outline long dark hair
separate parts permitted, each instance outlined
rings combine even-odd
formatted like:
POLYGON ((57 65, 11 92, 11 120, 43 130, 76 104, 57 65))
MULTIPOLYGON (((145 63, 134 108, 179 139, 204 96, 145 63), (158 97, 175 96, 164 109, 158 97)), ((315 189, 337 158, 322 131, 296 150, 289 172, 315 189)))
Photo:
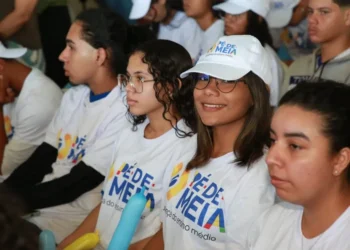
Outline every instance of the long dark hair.
POLYGON ((251 35, 257 38, 263 46, 268 45, 273 48, 273 40, 268 27, 266 20, 254 12, 250 10, 249 12, 248 10, 248 23, 246 31, 246 34, 251 35))
MULTIPOLYGON (((272 110, 269 103, 269 92, 264 81, 253 73, 251 72, 244 76, 243 78, 249 89, 254 104, 253 105, 248 112, 245 122, 239 135, 233 147, 233 151, 236 156, 235 163, 239 166, 249 166, 263 156, 265 147, 269 140, 270 125, 272 114, 272 110)), ((200 121, 200 118, 197 113, 197 131, 198 135, 197 144, 197 150, 193 159, 188 163, 187 168, 188 170, 203 166, 210 160, 213 150, 214 145, 212 128, 205 125, 200 121)))
POLYGON ((145 41, 154 39, 155 37, 152 32, 145 27, 139 27, 129 26, 125 20, 119 15, 107 9, 102 9, 90 9, 82 12, 77 16, 76 21, 80 21, 82 24, 82 38, 93 47, 97 49, 100 48, 104 48, 107 52, 111 71, 116 76, 120 73, 125 73, 127 64, 128 54, 140 43, 145 41))
MULTIPOLYGON (((350 86, 328 80, 323 80, 316 82, 301 82, 296 87, 285 94, 280 101, 279 106, 288 105, 297 106, 305 110, 313 112, 320 115, 322 117, 323 123, 322 132, 330 141, 331 149, 332 153, 337 153, 344 148, 350 148, 350 101, 349 103, 350 95, 350 86)), ((350 165, 347 168, 347 180, 350 185, 350 165)))
MULTIPOLYGON (((164 119, 168 120, 165 115, 169 112, 171 107, 174 106, 176 110, 184 120, 187 126, 191 128, 193 132, 188 133, 178 128, 175 123, 174 128, 178 136, 183 137, 191 135, 196 131, 196 121, 194 109, 193 91, 194 87, 194 80, 192 76, 190 76, 180 81, 180 74, 192 67, 192 59, 188 52, 180 45, 174 42, 167 40, 156 40, 147 42, 137 47, 133 53, 140 52, 143 54, 142 61, 148 65, 149 73, 154 77, 155 81, 154 87, 156 98, 164 106, 163 117, 164 119)), ((136 130, 136 125, 143 123, 146 119, 146 115, 140 116, 135 116, 128 112, 130 118, 136 130)))

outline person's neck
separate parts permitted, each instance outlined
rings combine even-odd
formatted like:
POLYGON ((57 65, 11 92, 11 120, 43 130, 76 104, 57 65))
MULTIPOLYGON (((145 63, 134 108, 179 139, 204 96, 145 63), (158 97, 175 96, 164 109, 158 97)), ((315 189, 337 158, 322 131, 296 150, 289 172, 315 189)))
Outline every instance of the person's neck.
POLYGON ((350 48, 350 37, 345 35, 343 36, 342 36, 337 39, 330 42, 325 43, 321 45, 321 49, 322 63, 326 62, 336 57, 340 54, 346 50, 350 48))
POLYGON ((12 62, 8 62, 8 64, 6 68, 6 74, 8 75, 9 79, 9 84, 13 91, 18 95, 21 91, 23 87, 24 83, 24 82, 30 73, 31 73, 32 69, 16 61, 10 61, 12 62))
POLYGON ((211 11, 202 16, 194 18, 202 30, 205 31, 209 28, 211 27, 211 26, 217 19, 211 11))
POLYGON ((166 25, 170 24, 174 17, 177 11, 172 9, 169 10, 169 15, 167 15, 167 16, 161 23, 165 25, 166 25))
POLYGON ((106 74, 96 74, 94 78, 93 78, 88 82, 88 86, 89 86, 93 94, 96 95, 104 93, 109 92, 114 89, 115 85, 116 87, 118 83, 117 78, 110 74, 104 73, 106 74))
POLYGON ((309 202, 309 205, 304 205, 304 208, 302 220, 302 226, 301 224, 303 235, 307 238, 313 238, 320 235, 326 231, 346 210, 350 205, 350 196, 349 185, 340 193, 338 188, 333 188, 326 195, 322 195, 317 201, 315 200, 309 202))
POLYGON ((145 129, 144 136, 145 138, 149 139, 153 139, 157 138, 161 136, 167 132, 175 126, 177 121, 181 119, 179 115, 176 115, 176 112, 172 112, 172 111, 165 114, 166 119, 164 119, 163 115, 163 111, 162 109, 146 115, 149 121, 149 123, 145 129))
POLYGON ((241 119, 233 123, 221 126, 214 127, 213 130, 213 140, 214 144, 213 151, 211 156, 212 158, 216 158, 224 155, 230 152, 233 152, 233 147, 243 127, 245 120, 244 118, 241 119))

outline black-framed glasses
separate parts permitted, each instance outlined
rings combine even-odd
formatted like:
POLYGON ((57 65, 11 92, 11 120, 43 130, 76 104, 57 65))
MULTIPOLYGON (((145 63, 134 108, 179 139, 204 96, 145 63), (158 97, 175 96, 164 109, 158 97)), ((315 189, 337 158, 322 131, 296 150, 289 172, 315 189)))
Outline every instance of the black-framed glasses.
POLYGON ((231 14, 221 10, 217 12, 219 18, 221 19, 225 19, 225 17, 227 17, 231 20, 235 21, 241 17, 241 15, 242 17, 244 13, 236 14, 231 14))
POLYGON ((135 75, 136 76, 127 76, 123 74, 118 74, 118 82, 122 88, 126 88, 127 85, 130 84, 130 86, 134 88, 137 93, 142 93, 143 91, 143 84, 147 82, 153 82, 156 80, 154 79, 146 80, 144 77, 135 75))
POLYGON ((221 92, 223 93, 227 93, 232 92, 235 88, 237 84, 237 83, 241 82, 245 82, 245 81, 241 79, 237 80, 228 80, 230 81, 220 79, 204 74, 197 74, 196 77, 197 82, 196 83, 195 88, 199 90, 202 90, 206 88, 210 83, 210 82, 214 81, 217 89, 221 92))

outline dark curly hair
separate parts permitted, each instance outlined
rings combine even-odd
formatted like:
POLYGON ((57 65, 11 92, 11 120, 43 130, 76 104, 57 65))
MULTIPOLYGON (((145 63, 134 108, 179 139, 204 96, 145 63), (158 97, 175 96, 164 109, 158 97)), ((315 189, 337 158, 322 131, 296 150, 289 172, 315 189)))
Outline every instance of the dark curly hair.
POLYGON ((111 70, 116 76, 120 73, 125 73, 127 64, 128 54, 139 44, 146 41, 155 39, 155 35, 145 27, 129 26, 125 20, 119 15, 111 11, 111 10, 99 8, 100 9, 90 9, 82 12, 77 16, 76 21, 80 21, 82 24, 82 38, 93 47, 97 49, 102 48, 106 50, 108 54, 109 64, 111 70))
MULTIPOLYGON (((133 53, 141 52, 143 55, 142 61, 148 65, 148 72, 152 75, 156 82, 154 85, 155 94, 157 99, 164 107, 163 118, 169 121, 165 116, 170 110, 172 106, 176 108, 176 110, 184 120, 187 126, 191 128, 193 132, 189 133, 181 130, 175 124, 174 128, 178 137, 182 137, 191 136, 196 130, 196 121, 194 107, 193 91, 195 82, 192 75, 180 81, 180 74, 192 67, 192 59, 188 52, 180 45, 174 42, 166 40, 147 41, 135 49, 133 53)), ((147 115, 139 116, 134 116, 128 110, 128 113, 134 128, 145 121, 147 115)))

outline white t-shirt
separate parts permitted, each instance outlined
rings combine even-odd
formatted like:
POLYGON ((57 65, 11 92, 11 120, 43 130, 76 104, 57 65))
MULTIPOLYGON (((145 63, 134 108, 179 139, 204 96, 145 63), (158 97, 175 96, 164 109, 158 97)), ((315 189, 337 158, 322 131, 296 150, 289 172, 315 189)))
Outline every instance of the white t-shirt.
POLYGON ((274 50, 273 48, 266 44, 264 47, 267 52, 268 55, 271 63, 272 77, 272 82, 268 83, 270 87, 270 102, 271 106, 277 106, 279 101, 280 90, 283 82, 284 80, 284 69, 280 60, 277 54, 274 50))
POLYGON ((207 30, 203 31, 202 29, 202 37, 201 41, 200 50, 196 62, 199 58, 199 57, 206 53, 209 49, 213 47, 219 39, 221 37, 224 35, 224 21, 220 19, 217 19, 207 30))
POLYGON ((178 250, 225 249, 236 250, 244 248, 248 235, 248 231, 255 219, 259 217, 261 213, 273 205, 275 197, 275 191, 269 180, 270 180, 267 167, 263 157, 253 164, 250 168, 237 166, 234 162, 235 158, 233 152, 212 160, 203 167, 185 172, 186 164, 193 158, 193 151, 182 158, 170 173, 168 180, 168 189, 162 210, 164 246, 166 250, 178 250))
POLYGON ((260 218, 256 222, 250 231, 247 249, 252 250, 294 250, 298 249, 319 250, 350 250, 350 242, 349 238, 350 234, 350 207, 335 221, 331 227, 327 229, 324 233, 312 239, 308 239, 303 236, 301 229, 301 223, 303 211, 302 207, 286 203, 279 203, 274 206, 262 214, 260 218))
POLYGON ((3 110, 5 125, 5 129, 8 139, 8 143, 5 148, 2 166, 2 171, 5 176, 9 175, 15 169, 29 158, 29 157, 44 140, 46 131, 54 115, 60 104, 63 93, 57 85, 49 78, 37 69, 33 68, 25 80, 21 92, 14 102, 3 106, 3 110))
MULTIPOLYGON (((52 173, 45 176, 43 182, 46 182, 58 178, 70 173, 71 169, 82 160, 87 165, 93 168, 104 176, 110 165, 110 161, 115 141, 118 140, 119 132, 124 128, 131 125, 125 117, 127 109, 123 102, 124 92, 117 86, 104 98, 94 102, 90 102, 90 89, 86 86, 78 86, 68 90, 63 97, 61 106, 54 118, 48 130, 45 141, 59 150, 56 162, 52 164, 53 169, 52 173)), ((30 220, 41 228, 53 231, 58 242, 75 230, 96 205, 101 202, 101 195, 102 185, 84 194, 74 201, 70 203, 44 209, 40 209, 41 215, 30 220)))
MULTIPOLYGON (((163 178, 167 167, 172 166, 171 162, 178 159, 188 148, 195 148, 196 142, 196 136, 181 138, 177 137, 174 129, 172 129, 156 139, 144 139, 144 132, 147 122, 138 126, 138 130, 134 132, 129 129, 124 130, 120 139, 116 147, 116 152, 113 158, 113 164, 105 181, 104 190, 104 194, 97 224, 97 229, 100 234, 100 249, 107 248, 121 217, 122 211, 130 198, 144 186, 148 189, 146 196, 148 200, 136 232, 132 240, 133 243, 152 236, 159 230, 160 226, 161 200, 164 194, 163 178)), ((178 127, 183 130, 190 131, 181 119, 178 123, 178 127)))
POLYGON ((178 11, 173 18, 170 23, 166 25, 160 24, 158 36, 158 39, 170 40, 179 44, 183 46, 189 53, 193 59, 197 58, 200 49, 200 45, 202 42, 202 32, 200 28, 194 19, 187 17, 185 13, 178 11))

